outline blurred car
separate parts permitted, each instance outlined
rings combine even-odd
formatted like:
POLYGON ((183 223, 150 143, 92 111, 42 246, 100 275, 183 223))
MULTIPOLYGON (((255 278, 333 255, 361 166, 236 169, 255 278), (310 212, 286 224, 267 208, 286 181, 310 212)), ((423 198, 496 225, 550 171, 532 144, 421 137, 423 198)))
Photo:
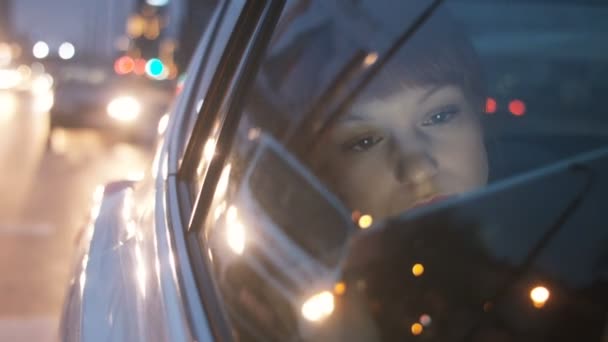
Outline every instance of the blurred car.
POLYGON ((49 110, 53 103, 54 97, 53 86, 54 80, 41 63, 32 63, 23 52, 20 44, 13 41, 0 41, 0 163, 3 167, 3 177, 0 183, 0 191, 13 194, 10 199, 1 204, 3 215, 12 215, 18 213, 26 202, 28 191, 43 155, 48 134, 49 110))
MULTIPOLYGON (((143 180, 116 181, 96 190, 89 222, 79 238, 78 258, 66 298, 60 333, 64 341, 604 341, 608 339, 608 232, 604 225, 608 206, 608 121, 602 101, 608 78, 608 57, 605 46, 607 5, 594 1, 373 1, 318 1, 219 1, 187 73, 188 77, 168 121, 159 126, 160 139, 154 161, 143 180), (386 89, 373 81, 392 73, 383 73, 396 50, 407 47, 440 10, 448 10, 463 26, 487 74, 486 108, 479 108, 492 173, 488 184, 439 201, 419 202, 397 214, 381 218, 349 206, 328 178, 322 178, 313 151, 333 149, 331 144, 316 146, 368 90, 386 89)), ((342 144, 337 151, 354 150, 345 161, 360 160, 368 147, 381 142, 368 132, 378 127, 377 121, 360 129, 354 143, 342 144)), ((448 135, 444 124, 430 127, 440 138, 448 135)), ((381 177, 372 173, 363 178, 365 183, 375 185, 381 177)), ((379 171, 384 158, 373 159, 379 171)), ((364 198, 375 196, 373 191, 358 195, 364 198)), ((415 128, 427 127, 426 120, 415 128)))
POLYGON ((173 96, 174 87, 172 81, 155 81, 142 76, 131 75, 127 76, 118 75, 108 68, 76 64, 58 67, 55 97, 55 101, 51 111, 51 131, 57 128, 75 129, 82 128, 92 128, 113 139, 153 144, 158 123, 161 117, 167 112, 169 104, 173 96))

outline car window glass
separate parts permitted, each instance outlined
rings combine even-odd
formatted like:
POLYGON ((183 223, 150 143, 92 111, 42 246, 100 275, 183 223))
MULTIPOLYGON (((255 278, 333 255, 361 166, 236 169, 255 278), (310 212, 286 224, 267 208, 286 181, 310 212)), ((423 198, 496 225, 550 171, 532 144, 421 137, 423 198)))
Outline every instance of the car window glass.
MULTIPOLYGON (((453 282, 491 297, 504 290, 504 278, 514 271, 495 260, 529 252, 533 243, 573 195, 554 207, 538 208, 547 219, 533 229, 516 228, 520 250, 503 250, 486 242, 481 248, 473 238, 509 236, 509 220, 498 220, 473 232, 472 226, 450 235, 424 233, 424 238, 403 233, 410 248, 378 249, 385 258, 352 268, 353 241, 403 218, 412 217, 445 201, 454 201, 526 173, 608 145, 608 116, 604 113, 602 95, 608 86, 608 50, 600 42, 606 39, 608 7, 589 2, 453 0, 435 8, 432 1, 343 1, 290 1, 286 7, 249 95, 200 237, 238 340, 270 341, 301 340, 389 341, 422 338, 431 341, 458 340, 536 341, 548 339, 602 341, 608 307, 599 289, 606 284, 605 232, 597 228, 600 205, 592 208, 590 227, 582 245, 570 244, 562 236, 545 251, 549 256, 568 249, 572 270, 579 264, 588 282, 582 285, 572 281, 573 272, 563 272, 563 260, 545 256, 537 260, 538 269, 508 288, 520 302, 487 304, 501 306, 491 321, 479 321, 486 308, 482 297, 458 295, 444 287, 453 282), (419 277, 431 274, 413 253, 419 248, 436 260, 449 259, 445 264, 457 265, 438 276, 440 291, 419 277), (388 298, 403 298, 402 307, 387 306, 388 298), (580 248, 593 251, 583 260, 575 255, 580 248), (492 262, 485 263, 489 248, 494 251, 492 262), (463 260, 448 254, 453 248, 463 260)), ((557 177, 548 187, 564 191, 575 183, 557 177)), ((363 247, 356 258, 371 257, 363 247)))

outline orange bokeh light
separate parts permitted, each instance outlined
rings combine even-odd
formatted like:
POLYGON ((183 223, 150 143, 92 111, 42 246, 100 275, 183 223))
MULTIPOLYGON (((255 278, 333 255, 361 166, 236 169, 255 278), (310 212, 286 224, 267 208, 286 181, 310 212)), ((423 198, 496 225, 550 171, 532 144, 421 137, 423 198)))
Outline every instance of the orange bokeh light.
POLYGON ((135 68, 135 64, 132 58, 128 56, 124 56, 117 59, 114 64, 114 69, 117 74, 121 75, 125 75, 132 72, 135 68))

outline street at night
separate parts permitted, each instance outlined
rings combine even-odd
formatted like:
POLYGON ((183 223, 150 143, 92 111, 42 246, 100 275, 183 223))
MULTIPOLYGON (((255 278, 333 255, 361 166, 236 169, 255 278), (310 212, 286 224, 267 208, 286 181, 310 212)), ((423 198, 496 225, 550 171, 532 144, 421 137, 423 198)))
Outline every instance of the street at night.
MULTIPOLYGON (((130 177, 139 178, 150 158, 150 151, 142 148, 124 143, 114 144, 93 131, 67 132, 55 131, 55 151, 45 151, 45 129, 35 134, 27 134, 22 126, 20 130, 2 131, 3 147, 12 146, 2 151, 3 169, 0 226, 0 325, 0 341, 55 341, 57 334, 57 326, 69 277, 74 261, 75 242, 78 232, 86 222, 95 188, 109 181, 130 177), (10 136, 12 140, 11 144, 5 139, 10 136)), ((18 113, 23 116, 29 113, 18 113)))

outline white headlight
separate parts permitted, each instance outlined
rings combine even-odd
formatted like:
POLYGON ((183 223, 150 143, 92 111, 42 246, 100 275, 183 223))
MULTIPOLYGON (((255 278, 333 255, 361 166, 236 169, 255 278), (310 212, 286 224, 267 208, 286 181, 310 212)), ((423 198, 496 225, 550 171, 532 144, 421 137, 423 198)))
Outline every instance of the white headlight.
POLYGON ((130 96, 124 96, 113 99, 107 106, 107 111, 108 115, 114 119, 125 122, 134 121, 139 115, 141 110, 141 106, 139 102, 134 98, 130 96))
POLYGON ((303 317, 309 321, 313 322, 317 322, 322 320, 326 318, 332 314, 334 310, 334 297, 332 293, 328 291, 324 291, 310 297, 302 306, 301 311, 303 317))

